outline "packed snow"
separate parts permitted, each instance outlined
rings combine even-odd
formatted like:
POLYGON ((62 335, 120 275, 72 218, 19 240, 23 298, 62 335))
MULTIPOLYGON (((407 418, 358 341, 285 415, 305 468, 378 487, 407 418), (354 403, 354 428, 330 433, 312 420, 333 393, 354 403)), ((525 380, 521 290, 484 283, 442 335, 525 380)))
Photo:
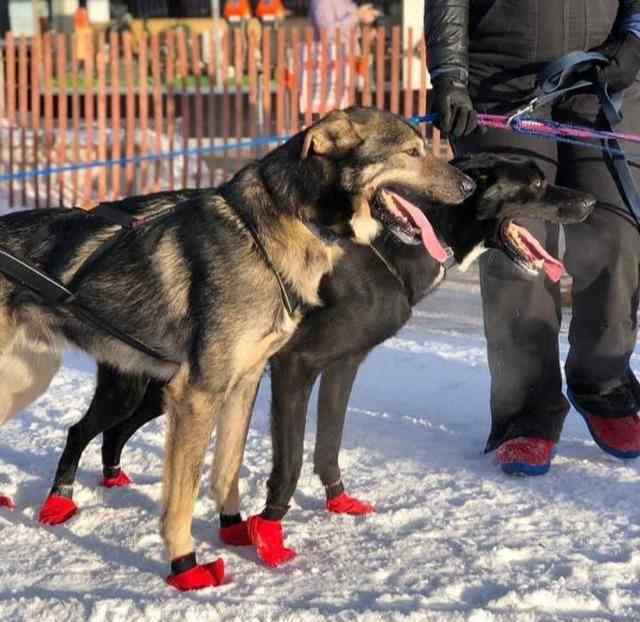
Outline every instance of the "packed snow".
MULTIPOLYGON (((207 490, 207 461, 193 529, 201 562, 223 556, 230 578, 224 586, 186 594, 176 592, 163 582, 168 569, 158 528, 163 448, 163 421, 152 422, 131 440, 122 463, 135 482, 129 489, 106 490, 96 486, 100 476, 99 441, 92 442, 81 465, 75 496, 82 510, 65 525, 46 529, 35 521, 40 504, 46 496, 68 427, 82 415, 94 389, 93 364, 78 354, 71 354, 47 394, 27 411, 0 430, 0 490, 16 497, 16 511, 0 511, 0 620, 101 621, 221 620, 310 622, 315 620, 520 622, 543 621, 620 621, 640 619, 640 506, 637 499, 640 463, 614 461, 595 446, 578 414, 570 412, 551 472, 542 478, 514 478, 503 475, 483 447, 488 429, 488 375, 477 285, 450 281, 417 308, 410 323, 395 337, 374 351, 361 369, 352 397, 341 459, 348 492, 376 504, 377 514, 359 518, 330 515, 324 510, 323 491, 311 469, 316 407, 309 415, 303 476, 285 524, 287 543, 298 551, 297 560, 275 571, 260 565, 252 548, 224 548, 217 539, 217 518, 207 490)), ((261 388, 248 441, 242 483, 244 514, 261 511, 270 464, 268 377, 261 388)), ((562 354, 566 355, 567 337, 562 333, 562 354)), ((640 372, 639 349, 632 362, 640 372)))

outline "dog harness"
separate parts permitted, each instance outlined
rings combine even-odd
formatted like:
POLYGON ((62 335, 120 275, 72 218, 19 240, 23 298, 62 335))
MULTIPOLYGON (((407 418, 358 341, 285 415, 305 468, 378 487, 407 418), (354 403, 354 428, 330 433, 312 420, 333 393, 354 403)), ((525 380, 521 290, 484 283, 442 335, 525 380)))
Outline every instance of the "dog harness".
POLYGON ((80 278, 88 273, 92 266, 109 252, 113 246, 136 229, 151 222, 173 210, 174 206, 145 218, 136 218, 123 211, 106 204, 101 204, 90 212, 77 208, 73 210, 88 216, 100 218, 111 224, 121 226, 121 231, 100 245, 80 266, 66 286, 39 269, 26 259, 0 247, 0 271, 13 281, 35 293, 51 306, 65 306, 78 318, 148 356, 166 364, 180 365, 180 362, 171 359, 132 336, 125 333, 92 310, 83 305, 76 299, 75 288, 80 278))
MULTIPOLYGON (((53 306, 65 306, 78 318, 144 354, 163 363, 179 365, 179 362, 171 359, 132 336, 125 333, 93 310, 82 305, 76 298, 75 288, 82 277, 86 276, 97 262, 106 256, 115 245, 135 230, 175 210, 176 204, 144 218, 137 218, 107 203, 104 203, 89 211, 72 208, 88 217, 100 218, 111 224, 121 227, 121 231, 105 241, 87 257, 66 285, 48 275, 24 258, 0 246, 0 271, 13 281, 35 293, 46 303, 53 306)), ((273 264, 255 228, 236 212, 236 214, 253 239, 260 255, 275 277, 279 287, 282 303, 288 314, 292 316, 300 305, 299 297, 292 291, 288 291, 287 286, 273 264)))

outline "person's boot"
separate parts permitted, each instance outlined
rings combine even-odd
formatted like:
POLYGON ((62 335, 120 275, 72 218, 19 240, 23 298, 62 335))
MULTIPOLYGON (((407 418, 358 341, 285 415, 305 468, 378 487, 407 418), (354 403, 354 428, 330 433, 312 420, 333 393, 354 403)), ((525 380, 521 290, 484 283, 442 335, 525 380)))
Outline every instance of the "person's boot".
POLYGON ((550 467, 556 443, 547 439, 520 436, 506 441, 499 446, 496 451, 496 456, 502 470, 507 474, 514 475, 536 476, 546 474, 550 467))
POLYGON ((638 414, 640 402, 636 393, 638 387, 633 385, 636 378, 632 378, 630 383, 620 386, 605 394, 597 394, 579 393, 569 388, 567 394, 571 403, 576 410, 584 419, 591 435, 598 446, 608 454, 620 459, 635 459, 640 457, 640 418, 638 414))

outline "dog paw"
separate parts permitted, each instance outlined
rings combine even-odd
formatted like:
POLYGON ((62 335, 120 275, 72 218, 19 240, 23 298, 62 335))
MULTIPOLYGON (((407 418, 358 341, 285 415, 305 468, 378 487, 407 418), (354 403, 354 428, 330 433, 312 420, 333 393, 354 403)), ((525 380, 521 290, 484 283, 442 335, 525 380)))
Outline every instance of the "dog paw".
POLYGON ((182 572, 168 576, 166 580, 169 585, 181 591, 188 591, 197 590, 209 587, 215 587, 221 585, 224 579, 224 563, 222 559, 218 559, 210 564, 196 565, 182 572))
POLYGON ((41 524, 50 525, 56 525, 61 524, 67 521, 77 512, 78 508, 74 501, 67 497, 53 494, 48 496, 41 508, 38 516, 38 520, 41 524))
POLYGON ((0 508, 4 508, 10 510, 12 510, 16 507, 15 503, 11 497, 3 495, 0 495, 0 508))
POLYGON ((270 567, 277 567, 295 558, 297 552, 284 546, 284 539, 281 521, 272 521, 263 519, 259 516, 252 516, 247 521, 249 534, 251 541, 256 547, 259 559, 266 565, 270 567))
POLYGON ((328 511, 336 514, 359 515, 365 515, 375 512, 374 506, 366 502, 358 500, 359 499, 350 496, 343 491, 341 494, 334 498, 327 501, 326 506, 328 511))
POLYGON ((101 482, 101 486, 108 488, 112 488, 127 487, 133 483, 130 477, 123 471, 119 471, 117 475, 113 477, 104 477, 101 482))
POLYGON ((220 527, 219 532, 219 536, 222 542, 231 546, 245 546, 253 544, 249 533, 247 521, 243 521, 227 527, 220 527))

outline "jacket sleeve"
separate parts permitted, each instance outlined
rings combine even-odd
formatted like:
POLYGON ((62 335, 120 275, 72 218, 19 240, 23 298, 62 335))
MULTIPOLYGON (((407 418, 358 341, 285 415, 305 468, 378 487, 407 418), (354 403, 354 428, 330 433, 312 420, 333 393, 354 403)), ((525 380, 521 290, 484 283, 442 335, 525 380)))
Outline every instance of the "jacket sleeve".
POLYGON ((442 74, 451 74, 466 83, 468 76, 468 52, 470 0, 426 0, 425 5, 424 28, 426 38, 427 48, 428 67, 432 78, 442 74))
POLYGON ((613 31, 619 33, 630 32, 639 38, 640 38, 640 0, 619 0, 619 8, 613 31))

